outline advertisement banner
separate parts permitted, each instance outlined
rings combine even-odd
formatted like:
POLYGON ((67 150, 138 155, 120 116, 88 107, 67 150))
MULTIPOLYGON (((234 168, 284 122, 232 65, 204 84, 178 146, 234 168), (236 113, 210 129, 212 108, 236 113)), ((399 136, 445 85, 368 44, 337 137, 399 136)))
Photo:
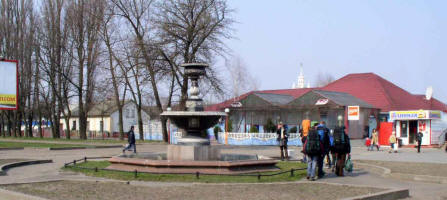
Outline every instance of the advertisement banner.
POLYGON ((2 60, 4 61, 0 61, 0 110, 16 110, 18 106, 17 103, 17 93, 18 89, 17 72, 17 61, 9 60, 2 60))
POLYGON ((360 113, 359 106, 348 106, 348 120, 359 120, 360 116, 360 113))
POLYGON ((430 119, 440 119, 441 117, 441 112, 439 111, 419 110, 410 110, 408 111, 391 111, 389 112, 389 116, 391 121, 398 120, 411 120, 430 119))

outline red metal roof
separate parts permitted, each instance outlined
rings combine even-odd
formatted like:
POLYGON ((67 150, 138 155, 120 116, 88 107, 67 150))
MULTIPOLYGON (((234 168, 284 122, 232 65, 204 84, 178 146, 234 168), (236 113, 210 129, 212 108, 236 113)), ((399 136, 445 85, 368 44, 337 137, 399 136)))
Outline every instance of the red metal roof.
POLYGON ((416 110, 420 109, 433 110, 438 110, 447 111, 447 106, 443 103, 433 98, 428 102, 423 95, 415 95, 408 92, 383 78, 373 73, 360 73, 358 74, 349 74, 329 84, 321 89, 324 90, 342 92, 346 92, 371 104, 385 112, 393 110, 416 110))
POLYGON ((265 93, 290 95, 297 98, 310 91, 315 89, 327 91, 344 92, 360 99, 370 104, 384 112, 395 110, 417 110, 421 109, 428 110, 439 110, 447 112, 447 105, 434 98, 429 101, 425 99, 425 95, 415 95, 410 93, 381 77, 373 73, 358 73, 356 74, 349 74, 333 82, 322 88, 285 89, 279 90, 274 90, 252 91, 235 98, 216 104, 206 107, 205 110, 210 111, 216 111, 224 109, 231 106, 231 103, 239 101, 245 98, 252 93, 265 93))
POLYGON ((318 88, 303 88, 301 89, 290 89, 272 90, 252 91, 244 94, 238 97, 230 99, 221 103, 216 104, 205 107, 206 112, 207 111, 221 111, 225 109, 226 108, 231 107, 232 102, 237 102, 244 99, 248 96, 253 93, 261 93, 278 94, 289 95, 295 97, 293 98, 297 98, 310 91, 314 89, 320 89, 318 88))

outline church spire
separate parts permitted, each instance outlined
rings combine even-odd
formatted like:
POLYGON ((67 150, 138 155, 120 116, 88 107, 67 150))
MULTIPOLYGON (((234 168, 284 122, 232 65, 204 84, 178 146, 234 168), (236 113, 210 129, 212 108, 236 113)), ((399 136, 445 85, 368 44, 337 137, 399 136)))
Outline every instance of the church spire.
POLYGON ((305 88, 305 81, 303 69, 303 63, 300 63, 300 69, 298 77, 296 82, 293 83, 292 88, 293 89, 301 88, 305 88))

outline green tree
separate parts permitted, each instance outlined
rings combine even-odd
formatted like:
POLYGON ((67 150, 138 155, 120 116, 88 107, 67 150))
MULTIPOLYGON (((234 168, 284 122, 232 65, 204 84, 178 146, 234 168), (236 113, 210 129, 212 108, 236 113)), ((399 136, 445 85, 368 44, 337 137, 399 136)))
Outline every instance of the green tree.
POLYGON ((254 125, 250 127, 250 131, 248 132, 253 133, 258 133, 259 131, 257 127, 258 126, 254 126, 254 125))
POLYGON ((264 131, 266 132, 270 132, 268 133, 274 132, 276 131, 276 127, 272 120, 269 118, 264 126, 264 131))

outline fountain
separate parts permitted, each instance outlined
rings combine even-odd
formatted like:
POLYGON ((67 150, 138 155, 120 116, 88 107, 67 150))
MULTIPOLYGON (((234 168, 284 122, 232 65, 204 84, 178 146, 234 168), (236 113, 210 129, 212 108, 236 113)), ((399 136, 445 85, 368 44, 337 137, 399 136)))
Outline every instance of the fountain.
POLYGON ((223 112, 214 112, 204 111, 203 102, 199 95, 200 93, 198 83, 199 77, 205 75, 207 64, 199 63, 188 63, 182 65, 185 75, 190 79, 191 85, 189 91, 189 97, 186 102, 186 111, 166 111, 161 114, 162 117, 166 117, 179 128, 185 130, 186 135, 177 140, 177 144, 172 144, 168 145, 167 154, 146 153, 142 153, 130 155, 122 155, 114 157, 109 160, 112 164, 107 168, 119 170, 132 171, 136 170, 157 173, 194 173, 198 172, 212 174, 233 174, 272 171, 279 170, 274 166, 277 162, 271 159, 263 160, 258 159, 258 155, 221 154, 221 146, 217 145, 211 145, 206 133, 206 130, 210 128, 218 122, 221 118, 227 115, 223 112))

